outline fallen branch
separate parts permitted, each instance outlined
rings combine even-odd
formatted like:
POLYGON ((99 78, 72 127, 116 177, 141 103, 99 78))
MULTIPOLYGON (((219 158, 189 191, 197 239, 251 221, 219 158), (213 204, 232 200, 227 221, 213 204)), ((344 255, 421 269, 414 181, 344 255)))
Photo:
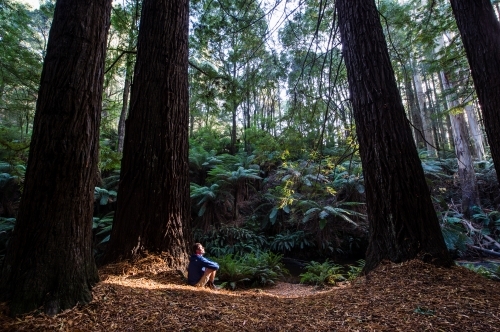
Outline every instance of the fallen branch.
POLYGON ((472 248, 482 252, 496 257, 500 257, 500 253, 492 250, 486 249, 476 246, 470 246, 470 248, 472 248))
POLYGON ((498 248, 500 249, 500 244, 495 240, 489 236, 487 235, 483 235, 484 238, 490 241, 490 244, 492 244, 498 248))

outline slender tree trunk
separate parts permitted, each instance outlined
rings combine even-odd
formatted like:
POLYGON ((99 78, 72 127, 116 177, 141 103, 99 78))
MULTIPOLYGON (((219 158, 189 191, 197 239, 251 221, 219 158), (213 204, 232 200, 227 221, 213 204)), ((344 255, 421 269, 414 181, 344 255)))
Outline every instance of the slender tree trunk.
POLYGON ((500 68, 500 23, 497 18, 490 0, 450 0, 453 11, 461 36, 467 56, 480 105, 483 113, 484 123, 492 157, 498 178, 500 179, 500 68))
MULTIPOLYGON (((237 151, 236 151, 237 129, 237 112, 238 104, 236 100, 237 96, 237 92, 236 89, 237 89, 235 81, 236 81, 236 63, 233 63, 232 78, 233 79, 232 84, 232 94, 231 92, 232 100, 232 107, 231 111, 232 116, 231 137, 231 145, 229 151, 231 155, 235 155, 237 151)), ((234 41, 233 39, 233 43, 234 45, 234 41)))
POLYGON ((412 82, 408 74, 405 77, 405 89, 408 100, 408 106, 410 117, 411 117, 413 133, 416 144, 419 149, 425 146, 424 134, 423 130, 421 117, 417 106, 412 82))
MULTIPOLYGON (((453 135, 451 121, 449 115, 448 117, 444 117, 445 126, 445 130, 444 132, 448 147, 451 148, 449 149, 454 148, 453 135)), ((435 83, 433 78, 434 93, 436 97, 436 100, 440 100, 444 106, 445 111, 448 108, 446 104, 446 98, 438 98, 435 83)), ((440 73, 437 74, 439 85, 442 91, 444 85, 440 73)))
POLYGON ((138 40, 137 57, 131 94, 131 105, 126 125, 126 133, 115 219, 108 249, 105 260, 110 261, 138 257, 147 253, 156 253, 165 255, 167 264, 173 268, 185 268, 187 261, 187 249, 190 238, 189 226, 190 214, 188 151, 188 129, 189 113, 188 90, 188 0, 144 0, 143 5, 138 40))
POLYGON ((365 272, 372 270, 385 258, 396 263, 416 258, 444 266, 450 266, 452 262, 448 253, 433 206, 415 145, 394 76, 377 9, 374 0, 336 0, 343 50, 347 71, 354 116, 359 143, 366 189, 367 210, 370 223, 370 235, 365 268, 365 272))
MULTIPOLYGON (((464 113, 457 113, 452 111, 449 116, 452 127, 454 141, 455 151, 458 163, 458 174, 460 182, 462 197, 462 213, 467 217, 471 217, 471 208, 475 206, 479 207, 479 194, 477 186, 477 182, 474 169, 472 155, 469 148, 466 123, 464 113)), ((443 85, 443 91, 448 92, 453 89, 447 76, 442 70, 441 74, 443 85)), ((448 108, 451 109, 458 106, 458 102, 452 99, 449 93, 446 98, 448 108)))
MULTIPOLYGON (((123 152, 123 148, 125 135, 125 125, 129 107, 129 99, 131 83, 131 78, 133 74, 133 61, 134 57, 130 51, 126 55, 126 68, 122 104, 122 109, 120 115, 118 126, 118 138, 117 151, 121 153, 123 152)), ((135 15, 132 19, 131 27, 129 31, 128 38, 128 48, 131 52, 134 48, 135 36, 138 17, 138 4, 139 3, 135 2, 136 8, 135 15)))
MULTIPOLYGON (((436 117, 438 118, 434 121, 431 120, 433 133, 436 145, 436 150, 438 151, 442 150, 442 147, 446 145, 446 135, 442 135, 443 129, 443 124, 440 117, 436 117)), ((429 116, 432 120, 432 114, 438 114, 439 108, 435 106, 439 104, 432 98, 433 94, 430 87, 429 81, 424 74, 423 78, 426 89, 426 97, 428 106, 429 116)), ((432 81, 432 75, 431 78, 432 81)), ((439 156, 439 151, 438 154, 439 156)))
POLYGON ((130 86, 130 81, 128 73, 127 72, 124 84, 122 109, 120 115, 118 126, 118 144, 117 151, 121 153, 123 150, 124 141, 125 133, 125 123, 128 112, 128 105, 130 86))
POLYGON ((425 94, 422 88, 422 82, 420 76, 416 70, 414 76, 414 81, 416 92, 420 113, 427 151, 429 157, 436 157, 437 155, 432 128, 432 122, 429 116, 429 111, 426 104, 425 99, 425 94))
POLYGON ((481 161, 485 159, 485 154, 483 134, 482 134, 474 109, 473 105, 469 104, 465 106, 465 110, 467 117, 472 138, 475 148, 475 155, 477 159, 481 161))
POLYGON ((80 303, 87 303, 92 299, 91 288, 99 279, 92 252, 92 235, 93 195, 97 171, 101 106, 106 43, 111 7, 111 0, 58 0, 56 6, 43 68, 23 193, 15 229, 11 239, 2 269, 1 288, 2 297, 9 299, 10 315, 18 315, 45 306, 45 312, 51 315, 80 303))

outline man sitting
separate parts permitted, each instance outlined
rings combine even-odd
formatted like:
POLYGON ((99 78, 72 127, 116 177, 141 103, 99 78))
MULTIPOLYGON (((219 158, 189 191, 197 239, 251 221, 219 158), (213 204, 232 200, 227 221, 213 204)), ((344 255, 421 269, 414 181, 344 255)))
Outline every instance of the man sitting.
POLYGON ((193 286, 198 287, 204 287, 208 282, 208 286, 212 289, 216 289, 214 282, 216 272, 219 268, 218 264, 203 257, 203 255, 205 252, 204 247, 199 243, 195 243, 193 246, 193 253, 190 258, 190 261, 188 267, 188 283, 193 286))

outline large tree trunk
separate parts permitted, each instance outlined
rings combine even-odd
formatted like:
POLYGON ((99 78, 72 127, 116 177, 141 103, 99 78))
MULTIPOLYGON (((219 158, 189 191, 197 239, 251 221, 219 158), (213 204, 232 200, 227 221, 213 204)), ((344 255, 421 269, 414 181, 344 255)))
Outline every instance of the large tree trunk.
POLYGON ((385 259, 395 262, 400 262, 416 258, 448 267, 452 262, 447 251, 418 156, 395 80, 376 6, 374 0, 336 0, 343 49, 359 143, 366 189, 367 210, 370 223, 370 235, 365 268, 365 272, 370 271, 385 259))
POLYGON ((492 157, 498 178, 500 179, 500 85, 500 23, 497 18, 490 0, 450 0, 453 11, 462 39, 467 56, 480 105, 483 113, 484 123, 492 157))
POLYGON ((117 200, 117 208, 106 260, 111 261, 138 257, 146 253, 163 253, 169 265, 173 268, 184 268, 187 263, 187 254, 189 235, 190 210, 188 152, 188 127, 189 117, 188 90, 188 0, 145 0, 143 4, 138 42, 137 57, 131 96, 131 105, 126 125, 126 132, 120 184, 117 200))
POLYGON ((92 234, 93 194, 97 171, 101 103, 106 42, 111 6, 111 0, 58 0, 56 6, 42 74, 23 194, 15 228, 2 269, 1 287, 3 297, 9 298, 10 314, 16 315, 30 311, 44 305, 47 313, 54 314, 60 311, 91 300, 91 286, 99 280, 92 252, 92 234))

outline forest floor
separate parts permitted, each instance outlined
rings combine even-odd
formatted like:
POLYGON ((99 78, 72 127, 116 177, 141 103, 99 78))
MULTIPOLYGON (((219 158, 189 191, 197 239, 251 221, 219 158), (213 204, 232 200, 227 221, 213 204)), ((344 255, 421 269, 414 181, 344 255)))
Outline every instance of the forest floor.
POLYGON ((100 269, 101 281, 94 288, 94 299, 89 305, 72 308, 52 317, 35 313, 13 319, 5 315, 7 308, 5 303, 0 304, 0 331, 249 331, 500 331, 500 284, 461 267, 439 268, 416 260, 400 264, 384 263, 366 277, 334 287, 319 289, 312 286, 279 282, 274 287, 231 291, 199 289, 186 285, 184 280, 177 271, 168 270, 159 257, 150 256, 133 265, 123 263, 106 266, 100 269))

